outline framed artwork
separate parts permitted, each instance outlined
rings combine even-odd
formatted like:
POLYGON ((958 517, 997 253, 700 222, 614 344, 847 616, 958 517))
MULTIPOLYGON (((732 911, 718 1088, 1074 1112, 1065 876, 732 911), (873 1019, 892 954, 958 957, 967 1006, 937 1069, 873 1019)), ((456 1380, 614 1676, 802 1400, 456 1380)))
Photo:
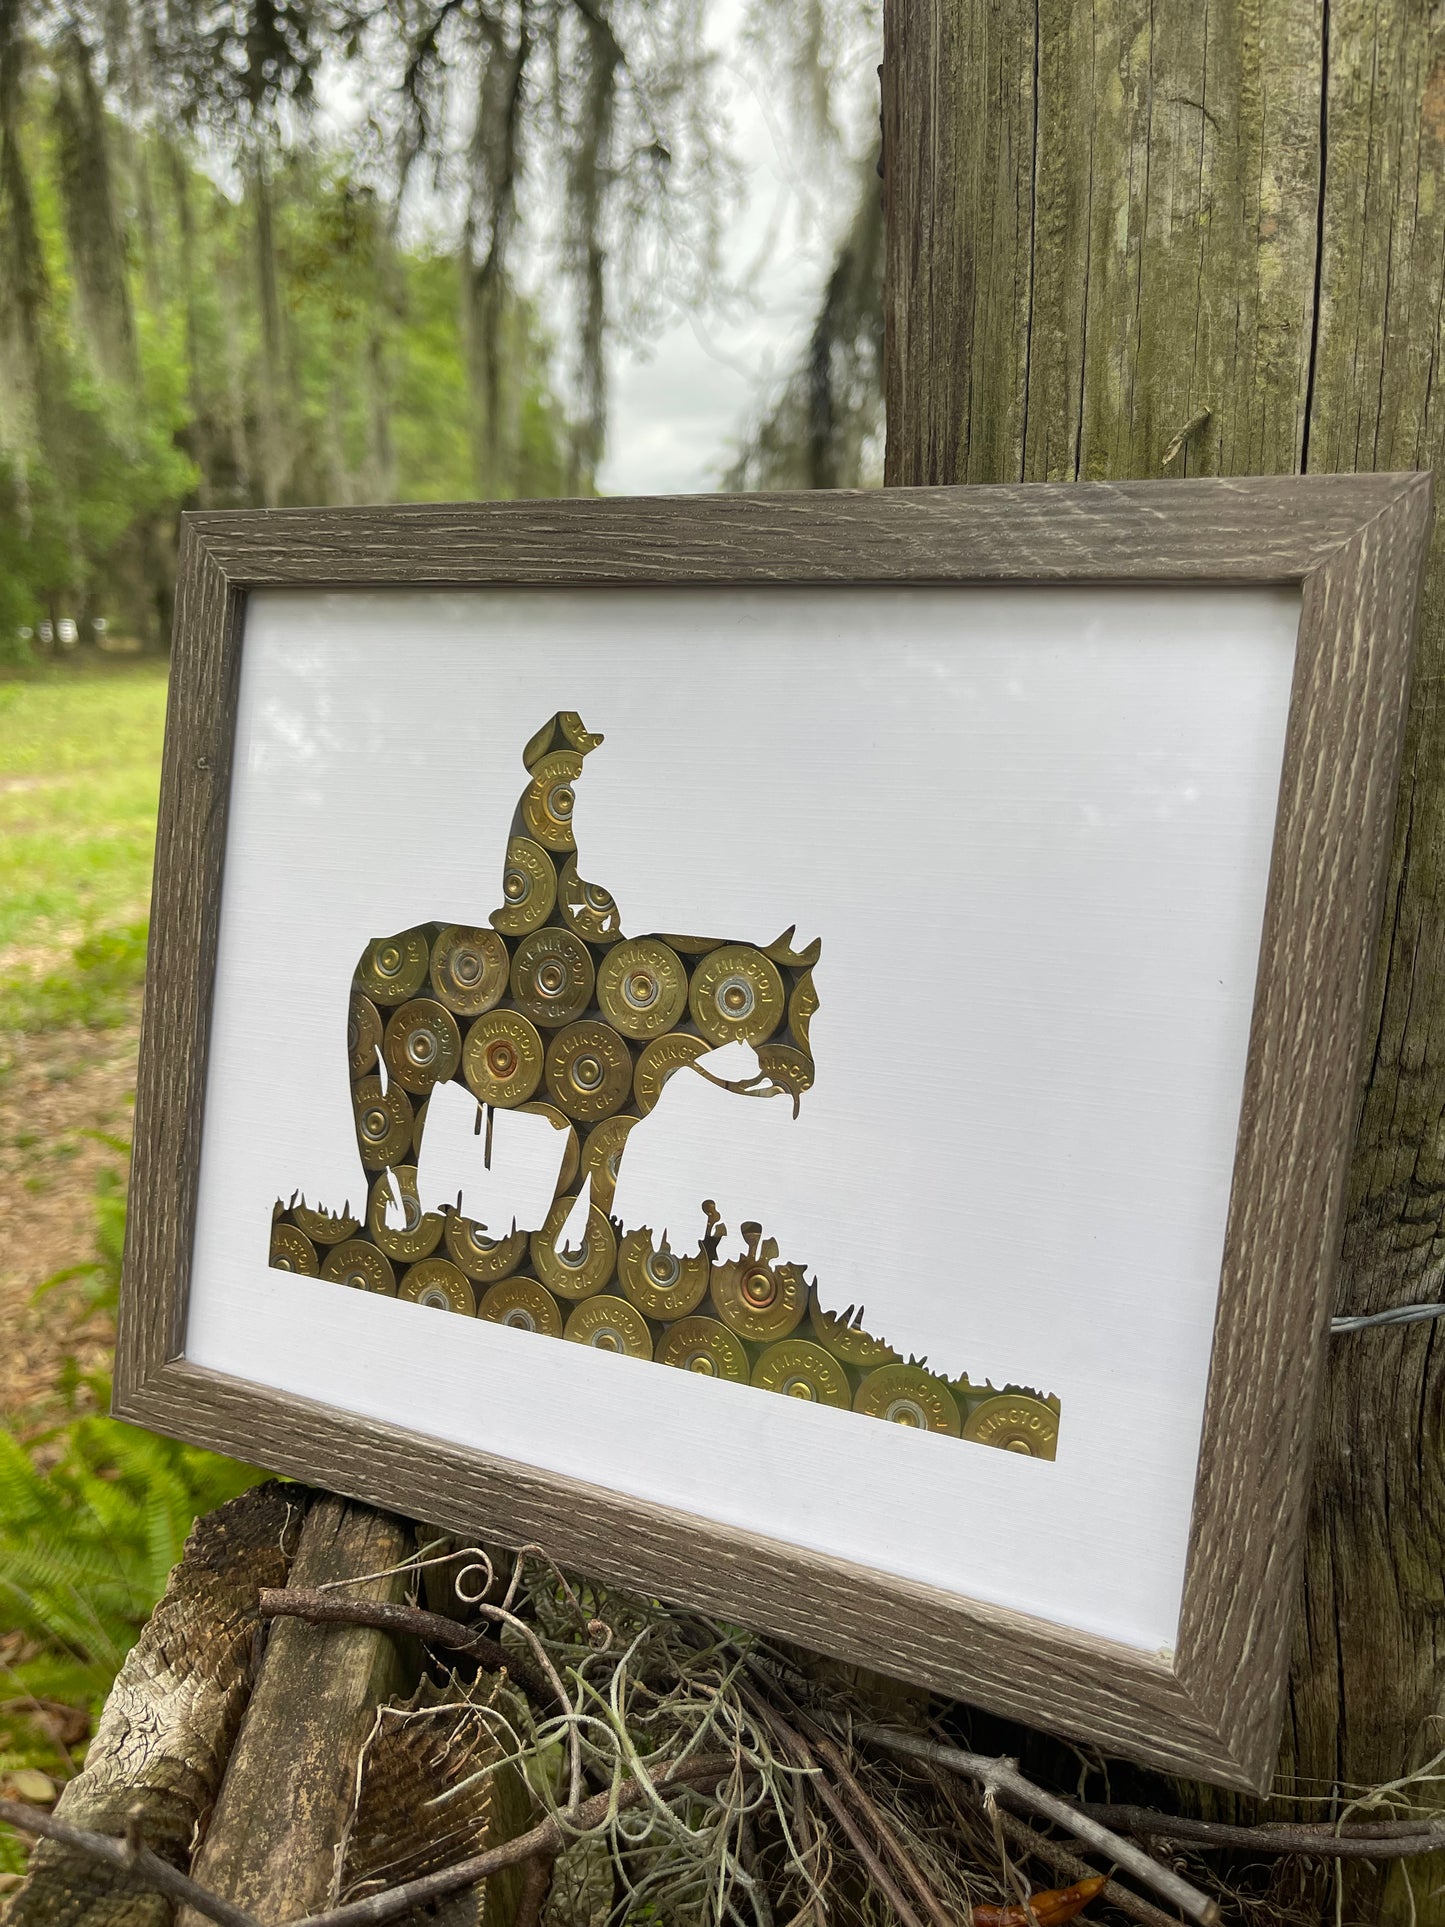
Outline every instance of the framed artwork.
POLYGON ((120 1415, 471 1535, 545 1544, 556 1558, 1177 1771, 1262 1787, 1277 1743, 1316 1381, 1326 1329, 1430 502, 1425 477, 1377 476, 190 515, 183 536, 115 1399, 120 1415))

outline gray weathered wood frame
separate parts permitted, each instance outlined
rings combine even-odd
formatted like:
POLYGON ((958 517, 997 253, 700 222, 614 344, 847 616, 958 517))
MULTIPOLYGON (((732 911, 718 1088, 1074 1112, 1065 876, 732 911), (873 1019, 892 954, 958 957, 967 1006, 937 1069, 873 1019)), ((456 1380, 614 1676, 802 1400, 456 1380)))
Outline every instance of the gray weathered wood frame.
POLYGON ((1430 518, 1429 477, 1412 475, 1227 480, 191 514, 183 524, 114 1400, 118 1415, 408 1514, 508 1543, 543 1542, 561 1562, 739 1620, 1167 1769, 1252 1789, 1266 1786, 1277 1746, 1316 1388, 1326 1337, 1401 745, 1418 588, 1430 518), (1107 584, 1297 584, 1302 610, 1177 1651, 1156 1655, 365 1419, 187 1363, 184 1340, 245 596, 258 588, 726 586, 888 584, 1107 584))

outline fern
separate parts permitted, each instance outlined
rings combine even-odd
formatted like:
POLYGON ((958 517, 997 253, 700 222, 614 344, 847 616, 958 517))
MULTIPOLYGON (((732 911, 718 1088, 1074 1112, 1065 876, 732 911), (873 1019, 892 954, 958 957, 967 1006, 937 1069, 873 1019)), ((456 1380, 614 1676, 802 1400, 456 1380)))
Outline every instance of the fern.
MULTIPOLYGON (((71 1408, 64 1423, 27 1438, 0 1426, 0 1782, 19 1766, 35 1766, 63 1779, 74 1769, 69 1758, 23 1708, 26 1698, 65 1703, 97 1714, 118 1669, 163 1589, 195 1518, 233 1496, 261 1476, 253 1469, 99 1415, 110 1399, 106 1375, 83 1376, 71 1366, 62 1372, 60 1388, 71 1408)), ((124 1196, 113 1178, 97 1192, 97 1257, 92 1267, 79 1268, 91 1283, 76 1311, 83 1318, 112 1302, 124 1232, 124 1196)), ((0 1828, 0 1873, 19 1871, 25 1851, 15 1836, 0 1828)))

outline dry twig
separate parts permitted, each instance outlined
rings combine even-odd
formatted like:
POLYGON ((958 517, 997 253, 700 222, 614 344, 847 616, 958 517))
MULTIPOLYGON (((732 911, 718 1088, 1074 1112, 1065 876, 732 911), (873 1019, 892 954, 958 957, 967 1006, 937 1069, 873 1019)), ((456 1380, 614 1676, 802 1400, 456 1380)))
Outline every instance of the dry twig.
MULTIPOLYGON (((288 1923, 286 1927, 384 1927, 428 1902, 462 1891, 509 1867, 540 1858, 553 1859, 575 1836, 600 1826, 615 1813, 629 1809, 648 1797, 648 1790, 635 1778, 594 1797, 569 1813, 549 1816, 528 1832, 446 1868, 356 1901, 288 1923)), ((254 1917, 197 1884, 138 1842, 76 1828, 24 1803, 0 1800, 0 1821, 27 1833, 51 1838, 135 1876, 168 1896, 184 1901, 221 1927, 261 1927, 254 1917)), ((731 1775, 737 1763, 733 1755, 701 1756, 657 1771, 651 1778, 656 1791, 692 1789, 731 1775)))
POLYGON ((1009 1760, 975 1754, 883 1726, 859 1723, 854 1729, 856 1735, 895 1753, 940 1765, 980 1782, 987 1796, 1006 1795, 1019 1805, 1069 1830, 1075 1837, 1105 1855, 1168 1900, 1201 1927, 1213 1927, 1220 1917, 1219 1904, 1146 1852, 1081 1812, 1078 1807, 1037 1787, 1009 1760))
POLYGON ((265 1588, 259 1592, 258 1611, 263 1621, 287 1616, 311 1622, 369 1626, 393 1633, 413 1636, 428 1645, 473 1656, 490 1670, 505 1670, 530 1692, 545 1697, 553 1696, 553 1687, 524 1654, 508 1652, 496 1638, 478 1628, 416 1606, 396 1602, 370 1601, 315 1588, 265 1588))
POLYGON ((196 1884, 185 1874, 142 1844, 132 1828, 125 1839, 76 1827, 39 1808, 0 1798, 0 1821, 30 1835, 48 1838, 84 1853, 121 1872, 129 1874, 175 1901, 186 1903, 222 1927, 261 1927, 254 1917, 196 1884))
MULTIPOLYGON (((810 1787, 831 1815, 904 1927, 922 1927, 914 1910, 832 1786, 803 1738, 776 1709, 749 1687, 740 1683, 738 1691, 752 1714, 768 1729, 784 1751, 808 1773, 810 1787)), ((936 1920, 943 1911, 935 1900, 929 1911, 936 1920)))
POLYGON ((937 1927, 955 1927, 953 1917, 936 1894, 896 1835, 891 1825, 856 1777, 839 1747, 804 1716, 802 1723, 809 1742, 825 1766, 830 1769, 844 1792, 890 1854, 899 1871, 937 1927))
POLYGON ((1193 1819, 1135 1806, 1115 1806, 1081 1803, 1074 1811, 1124 1833, 1213 1849, 1244 1849, 1265 1854, 1370 1859, 1391 1859, 1445 1851, 1445 1820, 1366 1823, 1336 1831, 1330 1823, 1308 1824, 1268 1823, 1253 1827, 1193 1819))
MULTIPOLYGON (((1020 1857, 1034 1857, 1070 1881, 1083 1880, 1096 1870, 1062 1843, 1041 1834, 1005 1809, 997 1808, 998 1820, 1009 1843, 1020 1857)), ((1141 1927, 1177 1927, 1177 1915, 1167 1914, 1152 1903, 1111 1879, 1098 1897, 1141 1927)))

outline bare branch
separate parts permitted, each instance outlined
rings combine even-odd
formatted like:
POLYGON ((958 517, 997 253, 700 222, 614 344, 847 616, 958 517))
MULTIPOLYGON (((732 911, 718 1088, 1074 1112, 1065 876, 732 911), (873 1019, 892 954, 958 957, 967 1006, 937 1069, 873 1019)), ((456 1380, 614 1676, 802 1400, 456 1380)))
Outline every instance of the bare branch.
POLYGON ((805 1741, 781 1714, 752 1689, 740 1683, 738 1689, 748 1708, 799 1766, 808 1771, 810 1790, 825 1806, 904 1927, 923 1927, 916 1913, 826 1777, 805 1741))
MULTIPOLYGON (((576 1837, 605 1823, 612 1814, 630 1809, 650 1795, 640 1781, 631 1780, 597 1795, 567 1816, 551 1815, 532 1830, 450 1867, 331 1910, 289 1923, 289 1927, 379 1927, 408 1915, 424 1903, 475 1886, 494 1873, 524 1862, 553 1858, 576 1837)), ((50 1838, 132 1875, 172 1898, 184 1902, 223 1927, 262 1927, 252 1915, 200 1886, 141 1844, 69 1825, 38 1808, 0 1798, 0 1821, 27 1833, 50 1838)), ((732 1775, 738 1763, 732 1754, 714 1754, 685 1761, 652 1774, 652 1787, 659 1792, 696 1788, 732 1775)))
MULTIPOLYGON (((1070 1882, 1077 1882, 1097 1871, 1061 1842, 1040 1833, 1000 1806, 997 1810, 998 1819, 1009 1845, 1022 1857, 1034 1857, 1070 1882)), ((1177 1915, 1165 1913, 1151 1902, 1111 1879, 1098 1895, 1098 1900, 1111 1906, 1141 1927, 1178 1927, 1177 1915)))
POLYGON ((929 1761, 980 1782, 987 1796, 1004 1794, 1020 1806, 1053 1821, 1139 1879, 1203 1927, 1214 1927, 1221 1915, 1218 1903, 1128 1840, 1112 1832, 1068 1802, 1034 1785, 1007 1759, 974 1754, 887 1727, 859 1723, 854 1734, 896 1754, 929 1761))
POLYGON ((394 1633, 413 1635, 427 1645, 474 1656, 490 1670, 505 1670, 531 1693, 553 1698, 553 1687, 524 1654, 509 1653, 495 1638, 479 1629, 425 1609, 394 1602, 360 1600, 312 1588, 261 1589, 258 1608, 262 1620, 291 1616, 313 1623, 332 1623, 369 1626, 394 1633))
POLYGON ((32 1836, 48 1838, 131 1875, 174 1900, 185 1903, 222 1927, 262 1927, 253 1916, 197 1884, 173 1865, 150 1850, 134 1836, 124 1839, 73 1826, 39 1808, 0 1798, 0 1821, 32 1836))
MULTIPOLYGON (((604 1824, 612 1813, 628 1810, 648 1797, 646 1787, 632 1779, 585 1802, 569 1816, 550 1815, 531 1831, 453 1866, 355 1902, 291 1923, 287 1927, 378 1927, 407 1915, 427 1901, 439 1899, 480 1883, 494 1873, 538 1856, 553 1857, 579 1835, 604 1824)), ((659 1792, 714 1783, 732 1774, 737 1764, 732 1754, 715 1754, 686 1761, 653 1774, 652 1783, 659 1792)))
POLYGON ((1335 1832, 1328 1824, 1267 1824, 1253 1827, 1186 1818, 1136 1806, 1081 1805, 1076 1812, 1128 1834, 1217 1849, 1244 1849, 1265 1854, 1314 1856, 1331 1858, 1392 1859, 1445 1850, 1445 1820, 1426 1820, 1368 1823, 1335 1832))

